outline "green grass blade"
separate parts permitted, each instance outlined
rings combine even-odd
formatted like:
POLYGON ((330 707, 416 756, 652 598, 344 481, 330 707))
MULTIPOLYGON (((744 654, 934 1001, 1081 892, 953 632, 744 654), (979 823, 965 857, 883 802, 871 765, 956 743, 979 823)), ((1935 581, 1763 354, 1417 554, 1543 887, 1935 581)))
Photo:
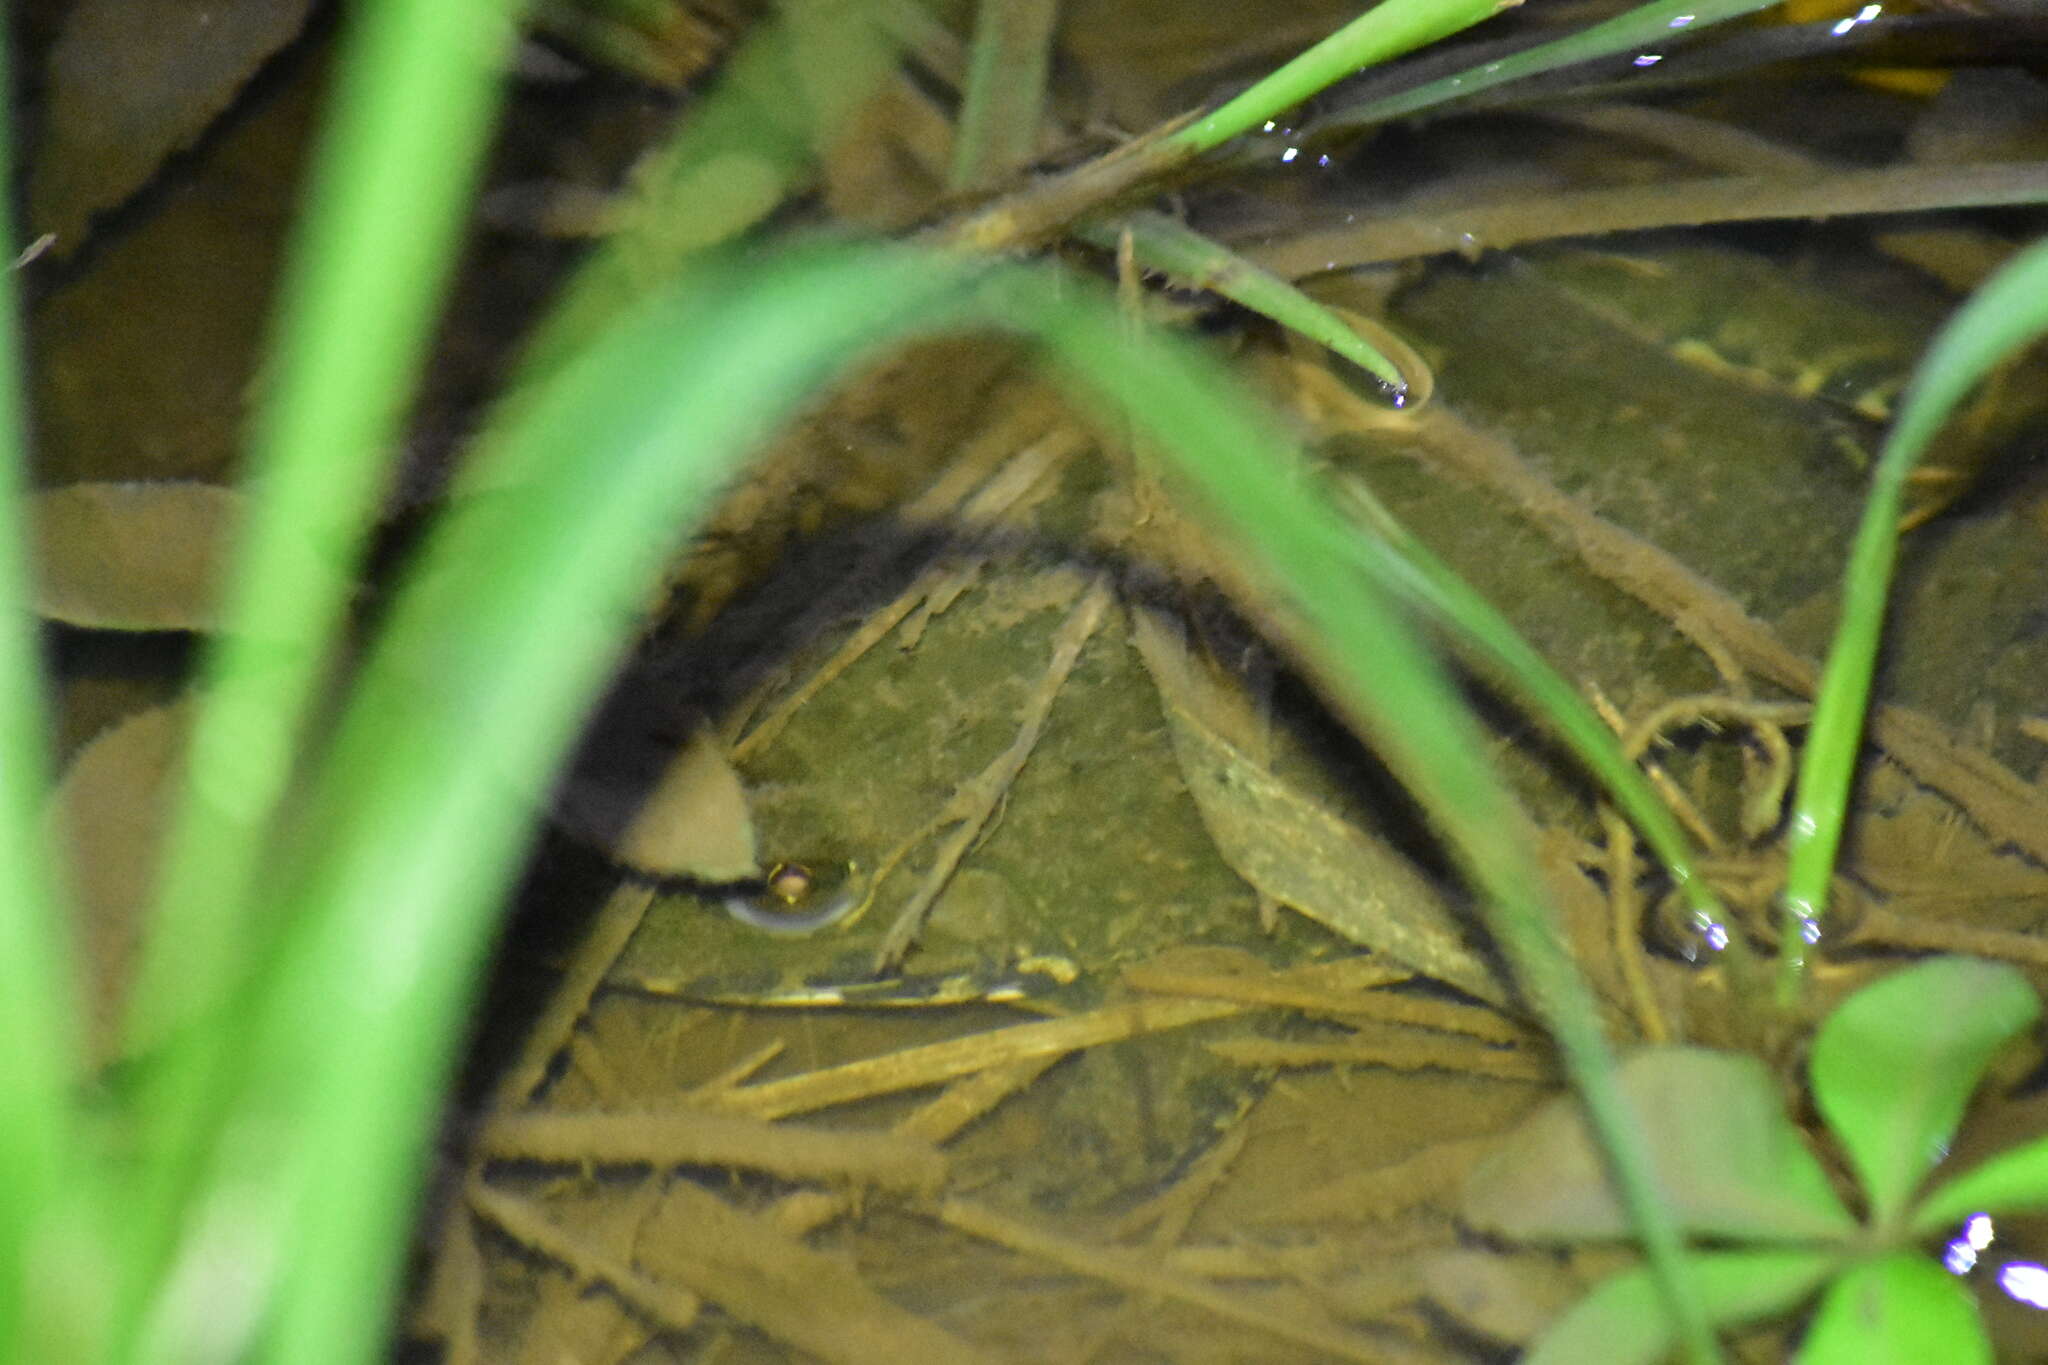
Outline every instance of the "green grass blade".
MULTIPOLYGON (((359 7, 338 68, 336 100, 317 155, 307 208, 292 252, 252 436, 249 518, 232 558, 221 633, 204 664, 205 701, 192 736, 187 776, 166 849, 163 895, 148 936, 126 1029, 129 1047, 140 1052, 219 1009, 277 926, 261 918, 257 882, 275 808, 293 769, 308 707, 328 665, 355 587, 362 542, 381 499, 386 460, 419 370, 496 104, 499 69, 515 33, 507 0, 384 1, 359 7)), ((154 1067, 141 1094, 145 1187, 133 1216, 131 1294, 142 1293, 178 1221, 192 1162, 206 1145, 222 1049, 203 1044, 174 1050, 175 1063, 154 1067)))
POLYGON ((1941 331, 1915 373, 1876 467, 1846 571, 1841 620, 1822 674, 1795 795, 1789 832, 1781 956, 1781 995, 1794 994, 1809 944, 1819 939, 1829 883, 1843 831, 1895 561, 1906 479, 1931 439, 1970 390, 2004 359, 2048 329, 2048 240, 2021 253, 1966 302, 1941 331))
POLYGON ((1130 232, 1134 257, 1142 266, 1171 276, 1186 287, 1213 291, 1335 352, 1373 377, 1396 407, 1406 402, 1412 388, 1426 389, 1431 382, 1426 366, 1410 353, 1407 369, 1369 344, 1352 326, 1284 279, 1249 262, 1214 241, 1161 214, 1139 211, 1111 221, 1083 222, 1075 235, 1104 250, 1116 251, 1121 233, 1130 232))
POLYGON ((266 1197, 248 1200, 237 1240, 279 1255, 279 1300, 258 1359, 286 1362, 366 1360, 375 1346, 410 1207, 407 1153, 420 1149, 495 913, 555 762, 638 615, 647 584, 744 455, 822 381, 874 343, 939 323, 968 304, 968 267, 915 257, 853 258, 833 253, 791 261, 735 290, 723 272, 700 271, 678 282, 516 406, 516 424, 495 439, 472 486, 430 540, 351 701, 308 816, 320 843, 277 889, 304 917, 257 1017, 256 1058, 213 1183, 226 1200, 256 1169, 268 1183, 266 1197))
POLYGON ((186 792, 166 862, 164 894, 136 989, 129 1039, 145 1045, 222 989, 250 932, 251 887, 270 815, 288 777, 313 688, 329 660, 356 583, 362 540, 379 507, 389 450, 414 384, 496 104, 499 62, 513 36, 507 0, 449 0, 431 5, 388 2, 364 6, 341 63, 338 90, 291 260, 252 438, 249 522, 233 556, 220 636, 204 670, 207 701, 193 735, 186 792))
POLYGON ((1857 1175, 1869 1204, 1868 1221, 1883 1234, 1892 1231, 1922 1180, 1951 1145, 1966 1105, 1996 1052, 2039 1018, 2041 1003, 2024 976, 2013 966, 1966 958, 1935 958, 1893 973, 1854 993, 1822 1022, 1813 1044, 1808 1072, 1815 1102, 1857 1175))
POLYGON ((1377 557, 1380 578, 1422 609, 1438 616, 1484 660, 1490 661, 1499 680, 1521 694, 1595 777, 1666 868, 1691 911, 1691 928, 1708 951, 1724 951, 1737 971, 1749 971, 1753 961, 1742 937, 1731 928, 1726 910, 1694 864, 1691 843, 1663 801, 1584 698, 1526 640, 1498 610, 1393 516, 1361 481, 1346 478, 1336 484, 1338 495, 1370 530, 1370 538, 1360 542, 1359 552, 1377 557))
POLYGON ((638 166, 617 228, 581 267, 525 351, 517 385, 531 384, 594 342, 612 319, 673 277, 692 256, 718 247, 758 224, 811 178, 820 154, 889 69, 897 50, 867 0, 799 0, 757 25, 668 140, 638 166))
MULTIPOLYGON (((0 889, 0 1038, 5 1040, 4 1082, 0 1082, 0 1358, 23 1358, 29 1266, 51 1255, 52 1218, 59 1201, 80 1190, 72 1165, 78 1149, 70 1105, 80 1077, 79 1009, 56 885, 43 837, 43 809, 48 787, 41 653, 31 614, 24 487, 27 449, 22 412, 15 270, 7 265, 0 274, 0 889)), ((0 183, 13 184, 9 119, 0 110, 0 183)), ((0 242, 14 242, 11 206, 0 202, 0 242)), ((7 88, 7 37, 0 33, 0 88, 7 88)), ((73 1227, 86 1236, 97 1228, 73 1227)))
POLYGON ((1315 124, 1314 132, 1361 128, 1467 98, 1491 88, 1582 62, 1633 49, 1652 47, 1674 36, 1685 35, 1775 5, 1779 0, 1657 0, 1561 38, 1391 96, 1336 111, 1315 124))
POLYGON ((956 192, 988 187, 1031 162, 1043 118, 1054 24, 1057 16, 1057 0, 980 0, 956 138, 949 187, 956 192))
POLYGON ((1207 151, 1307 100, 1333 82, 1474 25, 1505 8, 1501 0, 1384 0, 1379 4, 1232 99, 1172 135, 1167 141, 1192 155, 1207 151))
MULTIPOLYGON (((1159 441, 1208 517, 1245 547, 1249 560, 1285 587, 1310 629, 1299 645, 1336 706, 1360 729, 1437 820, 1461 865, 1481 892, 1488 923, 1528 1000, 1551 1031, 1605 1151, 1680 1338, 1696 1365, 1721 1359, 1698 1305, 1686 1292, 1685 1253, 1674 1219, 1657 1194, 1646 1145, 1617 1086, 1595 1003, 1562 946, 1552 911, 1543 899, 1525 819, 1489 767, 1481 738, 1450 683, 1387 599, 1395 585, 1376 583, 1366 592, 1346 568, 1360 564, 1355 532, 1329 504, 1289 478, 1274 435, 1214 394, 1232 392, 1224 374, 1206 374, 1195 353, 1131 346, 1115 364, 1118 328, 1106 314, 1078 308, 1050 314, 1040 305, 1039 326, 1061 356, 1085 358, 1073 377, 1110 399, 1159 441), (1268 450, 1263 470, 1253 452, 1268 450)), ((1012 305, 1023 317, 1033 301, 1025 296, 1012 305)))

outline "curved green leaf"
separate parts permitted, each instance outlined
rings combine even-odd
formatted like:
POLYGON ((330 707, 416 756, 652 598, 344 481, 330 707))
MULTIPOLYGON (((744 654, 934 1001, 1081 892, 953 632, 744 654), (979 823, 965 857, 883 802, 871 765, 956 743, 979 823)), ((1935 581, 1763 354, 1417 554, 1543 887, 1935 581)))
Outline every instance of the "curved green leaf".
POLYGON ((1918 1254, 1899 1252, 1849 1268, 1829 1286, 1796 1358, 1797 1365, 1991 1365, 1993 1354, 1969 1291, 1953 1276, 1918 1254))
POLYGON ((1257 266, 1163 214, 1136 211, 1113 220, 1085 222, 1076 226, 1076 236, 1106 250, 1115 251, 1122 231, 1131 233, 1133 253, 1140 265, 1172 276, 1187 287, 1211 290, 1331 350, 1374 377, 1395 406, 1426 401, 1433 380, 1425 363, 1401 342, 1401 364, 1373 346, 1359 331, 1288 281, 1257 266))
POLYGON ((1869 1198, 1871 1221, 1881 1229, 1892 1226, 1919 1182, 1947 1151, 1966 1104, 1994 1053, 2040 1015, 2040 1003, 2023 975, 2013 967, 1971 958, 1933 958, 1888 976, 1858 991, 1829 1014, 1816 1036, 1809 1065, 1810 1081, 1818 1108, 1845 1151, 1869 1198))
MULTIPOLYGON (((1653 1365, 1667 1359, 1676 1344, 1672 1328, 1648 1276, 1639 1268, 1609 1277, 1552 1325, 1522 1360, 1521 1365, 1653 1365)), ((1839 1262, 1831 1254, 1808 1251, 1695 1252, 1690 1258, 1691 1288, 1705 1317, 1716 1326, 1729 1327, 1761 1321, 1793 1309, 1812 1294, 1839 1262)))

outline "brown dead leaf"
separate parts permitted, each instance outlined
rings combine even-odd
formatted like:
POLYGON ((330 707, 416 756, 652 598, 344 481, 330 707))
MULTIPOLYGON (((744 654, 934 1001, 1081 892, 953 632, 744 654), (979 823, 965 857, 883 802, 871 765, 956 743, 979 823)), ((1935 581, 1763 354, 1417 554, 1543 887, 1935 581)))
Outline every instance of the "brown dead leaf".
POLYGON ((170 790, 176 781, 192 714, 190 704, 180 702, 141 711, 108 728, 78 751, 49 801, 45 819, 54 846, 65 861, 78 916, 77 940, 82 956, 97 1055, 106 1055, 139 942, 140 916, 152 890, 170 790))
POLYGON ((1133 637, 1159 692, 1183 775, 1221 857, 1256 890, 1393 960, 1499 1006, 1510 998, 1501 977, 1471 944, 1464 920, 1443 894, 1397 850, 1287 785, 1247 745, 1257 725, 1245 702, 1206 674, 1172 632, 1147 612, 1133 615, 1133 637))
POLYGON ((78 0, 50 54, 46 76, 50 108, 30 185, 29 218, 35 231, 56 233, 55 251, 63 253, 80 243, 93 216, 123 203, 153 177, 167 156, 192 145, 270 57, 301 33, 311 0, 78 0))
POLYGON ((47 618, 87 628, 132 631, 202 631, 214 627, 216 573, 225 544, 241 513, 242 495, 224 487, 193 482, 79 483, 37 493, 30 512, 35 534, 36 611, 47 618))

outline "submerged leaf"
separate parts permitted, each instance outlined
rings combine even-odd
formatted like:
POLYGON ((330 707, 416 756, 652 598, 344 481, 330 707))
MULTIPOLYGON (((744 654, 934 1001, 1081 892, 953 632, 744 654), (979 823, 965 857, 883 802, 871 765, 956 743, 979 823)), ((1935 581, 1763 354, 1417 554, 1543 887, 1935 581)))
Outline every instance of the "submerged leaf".
MULTIPOLYGON (((1856 1226, 1834 1194, 1822 1170, 1784 1113, 1769 1074, 1754 1057, 1684 1047, 1644 1049, 1619 1067, 1618 1082, 1649 1142, 1660 1187, 1685 1232, 1769 1242, 1843 1239, 1856 1226)), ((1511 1134, 1467 1183, 1462 1214, 1479 1228, 1523 1240, 1582 1240, 1626 1237, 1630 1221, 1611 1191, 1607 1159, 1593 1142, 1576 1101, 1562 1097, 1542 1107, 1511 1134)))
POLYGON ((31 231, 55 233, 60 252, 76 246, 93 215, 123 203, 154 176, 165 157, 192 144, 266 61, 301 31, 311 7, 310 0, 81 0, 72 9, 48 63, 49 113, 34 165, 29 208, 31 231))
MULTIPOLYGON (((1668 1358, 1676 1342, 1657 1289, 1646 1272, 1636 1268, 1606 1280, 1555 1324, 1522 1360, 1522 1365, 1654 1365, 1668 1358)), ((1707 1319, 1716 1325, 1733 1326, 1762 1320, 1793 1309, 1819 1286, 1836 1262, 1827 1253, 1806 1251, 1697 1252, 1688 1257, 1689 1286, 1707 1319)))
POLYGON ((1971 958, 1935 958, 1886 977, 1853 994, 1824 1021, 1815 1039, 1810 1064, 1811 1083, 1818 1109, 1841 1143, 1870 1200, 1872 1222, 1888 1227, 1924 1176, 1946 1154, 1966 1104, 1994 1054, 2039 1015, 2040 1004, 2021 972, 2009 966, 1971 958))
POLYGON ((1797 1357, 1798 1365, 1990 1365, 1994 1355, 1969 1293, 1955 1278, 1919 1254, 1900 1252, 1850 1268, 1830 1285, 1797 1357))
POLYGON ((1148 613, 1136 613, 1133 636, 1160 696, 1181 771, 1219 854, 1251 887, 1359 944, 1493 1004, 1505 1004, 1509 993, 1491 965, 1470 944, 1463 920, 1446 896, 1397 850, 1288 785, 1239 741, 1248 725, 1242 700, 1200 668, 1170 630, 1148 613))
POLYGON ((193 482, 78 483, 35 494, 30 514, 35 533, 36 611, 47 618, 87 628, 132 631, 204 631, 215 624, 217 566, 242 508, 242 495, 224 487, 193 482))

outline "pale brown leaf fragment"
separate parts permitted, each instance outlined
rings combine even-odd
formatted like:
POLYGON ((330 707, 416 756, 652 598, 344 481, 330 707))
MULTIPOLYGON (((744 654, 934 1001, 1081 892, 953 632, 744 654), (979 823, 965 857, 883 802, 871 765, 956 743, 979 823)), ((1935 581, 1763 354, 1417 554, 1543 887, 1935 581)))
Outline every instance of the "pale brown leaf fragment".
POLYGON ((241 514, 242 495, 225 487, 194 482, 79 483, 40 492, 31 498, 36 611, 47 618, 86 628, 131 631, 205 631, 215 626, 217 573, 227 542, 241 514))
POLYGON ((568 831, 606 850, 614 860, 641 873, 713 883, 737 882, 760 875, 755 832, 745 791, 719 739, 708 729, 698 729, 648 783, 639 772, 644 756, 617 753, 588 755, 564 785, 556 803, 555 818, 568 831))
POLYGON ((28 210, 33 231, 56 233, 55 250, 62 253, 78 245, 93 215, 122 204, 151 179, 167 156, 192 145, 264 63, 303 30, 311 0, 78 0, 50 54, 46 74, 50 111, 34 158, 28 210))
POLYGON ((64 859, 74 898, 96 1057, 110 1045, 137 948, 142 911, 151 892, 171 786, 177 781, 192 709, 184 702, 147 709, 116 723, 81 748, 64 773, 45 811, 52 843, 64 859))

